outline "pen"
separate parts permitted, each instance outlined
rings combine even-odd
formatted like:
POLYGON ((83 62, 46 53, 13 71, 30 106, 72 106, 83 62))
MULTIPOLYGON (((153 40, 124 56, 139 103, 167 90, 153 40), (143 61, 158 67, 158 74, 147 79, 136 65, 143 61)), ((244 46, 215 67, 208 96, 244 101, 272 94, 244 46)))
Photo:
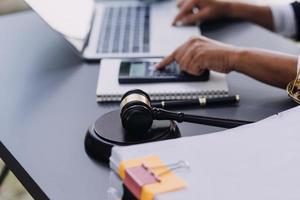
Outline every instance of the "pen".
POLYGON ((238 103, 240 99, 239 95, 234 95, 234 96, 214 97, 209 98, 203 97, 199 97, 198 99, 182 100, 172 100, 156 102, 152 103, 152 106, 155 107, 167 109, 174 108, 178 108, 194 106, 204 107, 208 106, 225 105, 230 104, 234 104, 238 103))

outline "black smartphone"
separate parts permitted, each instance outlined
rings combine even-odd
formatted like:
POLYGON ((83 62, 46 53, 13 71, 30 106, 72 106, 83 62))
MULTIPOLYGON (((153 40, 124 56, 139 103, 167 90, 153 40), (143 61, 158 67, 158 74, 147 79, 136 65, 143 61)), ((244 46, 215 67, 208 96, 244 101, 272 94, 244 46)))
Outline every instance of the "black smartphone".
POLYGON ((156 62, 146 61, 124 61, 120 63, 119 78, 119 84, 145 83, 149 83, 170 82, 188 82, 205 81, 209 80, 209 70, 204 70, 203 73, 197 76, 191 75, 184 72, 180 71, 179 65, 175 62, 169 65, 163 70, 156 70, 155 66, 156 62))

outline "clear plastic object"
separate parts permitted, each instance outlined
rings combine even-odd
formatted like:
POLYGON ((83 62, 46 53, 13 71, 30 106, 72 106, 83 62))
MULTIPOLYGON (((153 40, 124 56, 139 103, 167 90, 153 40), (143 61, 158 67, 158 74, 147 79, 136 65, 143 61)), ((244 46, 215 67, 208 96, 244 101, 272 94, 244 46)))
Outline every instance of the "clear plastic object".
POLYGON ((121 179, 113 172, 111 170, 109 178, 109 187, 107 191, 108 200, 121 200, 123 195, 123 188, 121 179))

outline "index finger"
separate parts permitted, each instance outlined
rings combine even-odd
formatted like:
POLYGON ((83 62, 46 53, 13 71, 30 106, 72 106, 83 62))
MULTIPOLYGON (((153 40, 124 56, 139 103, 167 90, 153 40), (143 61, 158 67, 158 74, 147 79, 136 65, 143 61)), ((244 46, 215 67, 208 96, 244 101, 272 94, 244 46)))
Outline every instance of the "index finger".
POLYGON ((186 0, 177 0, 177 7, 180 8, 182 7, 182 4, 183 6, 186 0))
POLYGON ((181 7, 179 12, 174 19, 172 23, 173 25, 177 25, 175 24, 182 19, 186 14, 187 13, 192 11, 194 7, 195 3, 193 0, 188 1, 190 2, 183 3, 185 4, 181 7))
POLYGON ((156 65, 156 69, 161 69, 165 68, 165 67, 173 62, 175 58, 175 50, 173 53, 166 57, 159 63, 156 65))

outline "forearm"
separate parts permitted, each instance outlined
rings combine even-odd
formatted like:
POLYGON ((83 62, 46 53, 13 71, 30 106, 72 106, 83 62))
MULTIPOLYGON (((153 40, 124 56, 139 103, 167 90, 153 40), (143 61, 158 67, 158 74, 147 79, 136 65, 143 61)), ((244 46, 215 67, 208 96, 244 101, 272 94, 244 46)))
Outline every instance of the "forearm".
POLYGON ((232 58, 231 64, 234 70, 242 73, 252 77, 258 80, 284 89, 291 80, 295 79, 297 71, 297 57, 295 56, 256 49, 239 49, 233 53, 232 58))
POLYGON ((226 11, 225 15, 229 17, 238 19, 247 20, 257 24, 266 28, 273 31, 274 29, 274 24, 273 19, 272 12, 269 6, 265 6, 252 4, 235 2, 225 2, 226 11))

